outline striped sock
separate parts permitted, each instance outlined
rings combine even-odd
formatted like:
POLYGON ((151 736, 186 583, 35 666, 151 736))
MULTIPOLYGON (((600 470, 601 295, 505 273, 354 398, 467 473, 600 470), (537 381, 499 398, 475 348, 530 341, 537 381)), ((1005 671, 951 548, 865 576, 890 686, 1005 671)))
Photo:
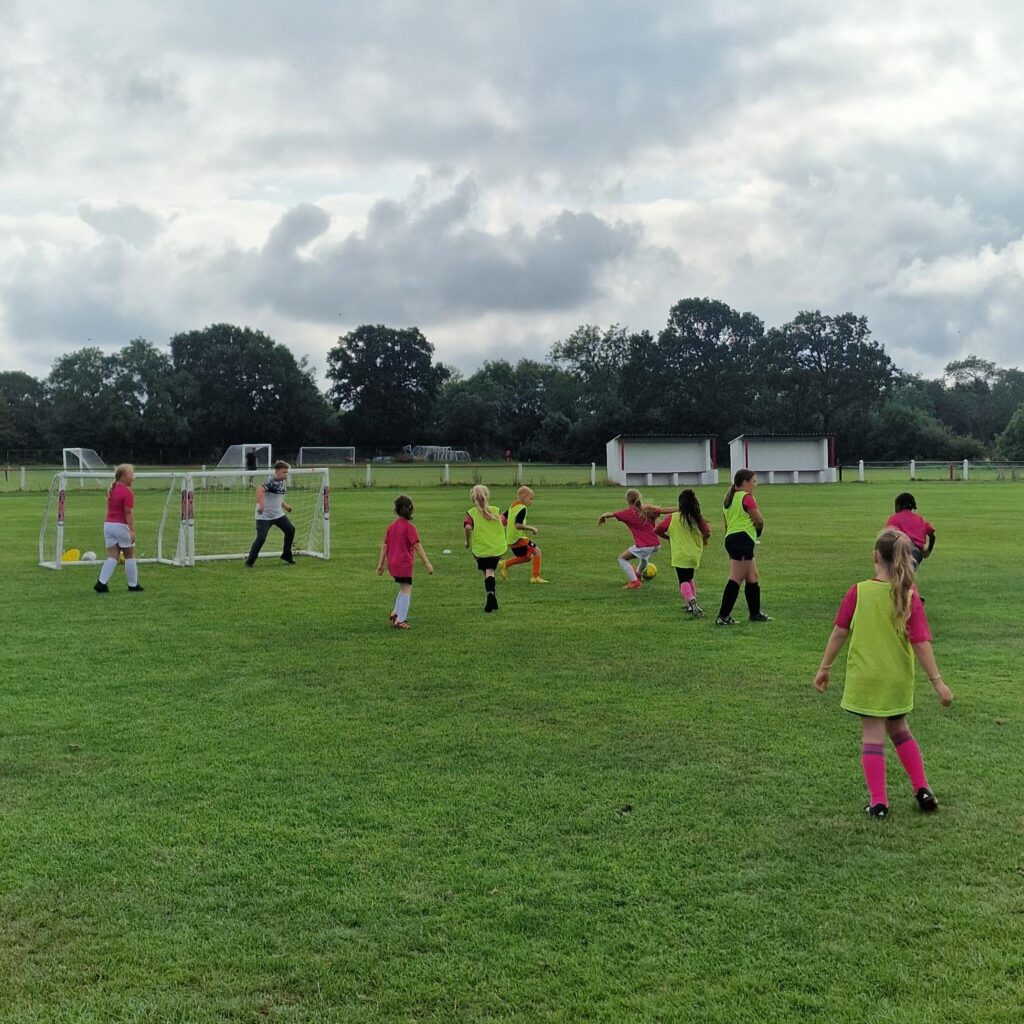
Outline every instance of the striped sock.
POLYGON ((891 737, 897 754, 915 792, 921 788, 929 788, 921 754, 918 744, 908 728, 891 737))
POLYGON ((887 805, 885 753, 885 744, 863 743, 861 759, 865 779, 869 793, 869 801, 872 806, 879 804, 887 805))

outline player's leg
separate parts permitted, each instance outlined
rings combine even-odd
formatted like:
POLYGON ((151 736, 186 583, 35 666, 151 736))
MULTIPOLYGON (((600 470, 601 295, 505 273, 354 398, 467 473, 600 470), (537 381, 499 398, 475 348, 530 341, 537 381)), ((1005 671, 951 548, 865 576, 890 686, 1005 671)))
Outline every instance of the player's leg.
POLYGON ((635 570, 630 563, 636 556, 635 546, 631 546, 618 556, 618 564, 625 574, 627 578, 626 588, 635 589, 640 586, 640 581, 635 570))
POLYGON ((914 791, 918 804, 922 811, 928 813, 938 809, 938 803, 929 787, 919 746, 909 727, 905 715, 885 720, 886 730, 914 791))
POLYGON ((296 530, 294 525, 287 516, 283 516, 273 522, 284 533, 284 544, 281 557, 285 562, 294 563, 294 558, 292 552, 292 545, 296 530))
POLYGON ((531 561, 531 577, 530 582, 536 584, 548 583, 541 575, 542 551, 533 541, 530 541, 527 547, 526 555, 531 561))
POLYGON ((248 554, 245 563, 247 567, 253 567, 260 552, 267 538, 268 533, 273 521, 271 520, 256 520, 256 536, 248 554))
POLYGON ((886 720, 880 718, 862 717, 862 767, 869 795, 869 802, 866 809, 873 817, 885 817, 888 810, 886 785, 885 750, 886 720))
POLYGON ((412 586, 411 582, 400 582, 399 587, 399 593, 395 604, 394 617, 394 624, 399 628, 404 628, 407 624, 408 614, 411 602, 411 596, 412 586))
POLYGON ((144 591, 139 582, 138 565, 135 554, 135 545, 130 545, 127 547, 122 546, 121 550, 124 556, 125 572, 128 589, 134 592, 140 592, 144 591))
POLYGON ((756 559, 752 558, 747 565, 747 572, 745 590, 745 597, 747 602, 750 621, 755 622, 768 622, 773 620, 761 611, 761 590, 756 565, 756 559))

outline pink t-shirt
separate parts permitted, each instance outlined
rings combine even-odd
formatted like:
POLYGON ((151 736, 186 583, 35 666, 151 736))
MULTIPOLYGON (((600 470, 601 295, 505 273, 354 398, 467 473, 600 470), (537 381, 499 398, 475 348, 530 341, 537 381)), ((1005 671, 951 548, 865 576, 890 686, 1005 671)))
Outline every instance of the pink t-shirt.
POLYGON ((419 541, 419 535, 411 521, 399 517, 386 529, 385 540, 387 551, 387 564, 389 573, 395 577, 409 577, 413 576, 414 554, 413 548, 419 541))
POLYGON ((660 541, 654 529, 654 524, 635 508, 630 506, 613 514, 613 517, 627 526, 632 535, 635 547, 660 547, 660 541))
MULTIPOLYGON (((666 537, 673 513, 664 517, 660 523, 656 526, 655 531, 659 537, 666 537)), ((699 522, 699 529, 702 536, 705 540, 711 537, 711 527, 702 517, 699 522)), ((684 521, 683 525, 686 525, 684 521)))
MULTIPOLYGON (((907 626, 908 641, 912 644, 921 643, 932 639, 923 604, 915 587, 911 597, 911 611, 907 626)), ((855 584, 846 592, 833 624, 843 629, 850 629, 857 602, 857 588, 855 584)))
POLYGON ((134 495, 131 489, 118 482, 113 485, 108 495, 106 522, 127 525, 126 512, 134 507, 134 495))
POLYGON ((934 527, 914 510, 905 509, 890 516, 886 522, 886 527, 892 527, 906 534, 915 546, 923 550, 926 546, 927 535, 935 533, 934 527))
POLYGON ((744 494, 742 504, 743 509, 749 513, 751 513, 758 508, 757 503, 752 494, 744 494))

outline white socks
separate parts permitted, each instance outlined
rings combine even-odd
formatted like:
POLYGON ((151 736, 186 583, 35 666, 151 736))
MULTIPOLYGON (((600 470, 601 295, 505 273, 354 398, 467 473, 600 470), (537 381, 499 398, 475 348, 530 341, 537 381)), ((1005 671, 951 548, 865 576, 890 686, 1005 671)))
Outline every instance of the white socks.
POLYGON ((117 565, 117 559, 107 557, 102 566, 99 577, 100 584, 107 584, 113 575, 117 565))
POLYGON ((407 620, 409 610, 411 601, 411 594, 402 593, 400 592, 396 600, 394 611, 398 622, 403 622, 407 620))
POLYGON ((619 557, 618 562, 628 580, 633 581, 638 578, 633 568, 627 559, 619 557))
POLYGON ((136 558, 131 558, 125 560, 125 570, 128 586, 133 587, 138 586, 138 566, 136 558))

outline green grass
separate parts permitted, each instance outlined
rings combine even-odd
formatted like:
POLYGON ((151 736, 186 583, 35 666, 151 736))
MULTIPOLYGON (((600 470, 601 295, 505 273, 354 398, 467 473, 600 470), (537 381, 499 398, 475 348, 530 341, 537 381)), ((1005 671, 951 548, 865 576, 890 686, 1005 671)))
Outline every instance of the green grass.
MULTIPOLYGON (((307 1022, 475 1021, 642 1022, 1013 1022, 1024 1012, 1023 695, 1015 674, 1023 653, 1024 556, 1013 542, 1016 488, 984 483, 916 487, 920 509, 938 528, 939 546, 920 574, 940 665, 958 700, 944 712, 923 682, 912 719, 942 811, 929 819, 917 814, 896 759, 889 755, 891 819, 866 820, 857 721, 840 711, 841 667, 827 696, 809 685, 844 589, 869 573, 871 540, 891 508, 892 486, 763 487, 757 492, 768 524, 759 558, 770 625, 723 630, 683 619, 667 557, 655 583, 628 594, 614 559, 629 537, 618 524, 593 525, 622 495, 605 487, 539 490, 533 512, 550 587, 528 587, 523 566, 499 589, 500 613, 482 615, 483 586, 461 544, 465 490, 415 490, 416 521, 438 572, 430 579, 418 566, 408 633, 387 628, 395 585, 372 575, 393 492, 351 489, 335 496, 332 561, 263 562, 250 574, 237 563, 143 569, 144 595, 127 595, 120 572, 108 597, 93 594, 89 569, 43 570, 34 566, 42 495, 0 497, 4 589, 0 719, 0 1021, 307 1022)), ((717 531, 697 578, 704 607, 714 612, 727 567, 717 531)), ((725 488, 700 492, 709 512, 725 488)))

